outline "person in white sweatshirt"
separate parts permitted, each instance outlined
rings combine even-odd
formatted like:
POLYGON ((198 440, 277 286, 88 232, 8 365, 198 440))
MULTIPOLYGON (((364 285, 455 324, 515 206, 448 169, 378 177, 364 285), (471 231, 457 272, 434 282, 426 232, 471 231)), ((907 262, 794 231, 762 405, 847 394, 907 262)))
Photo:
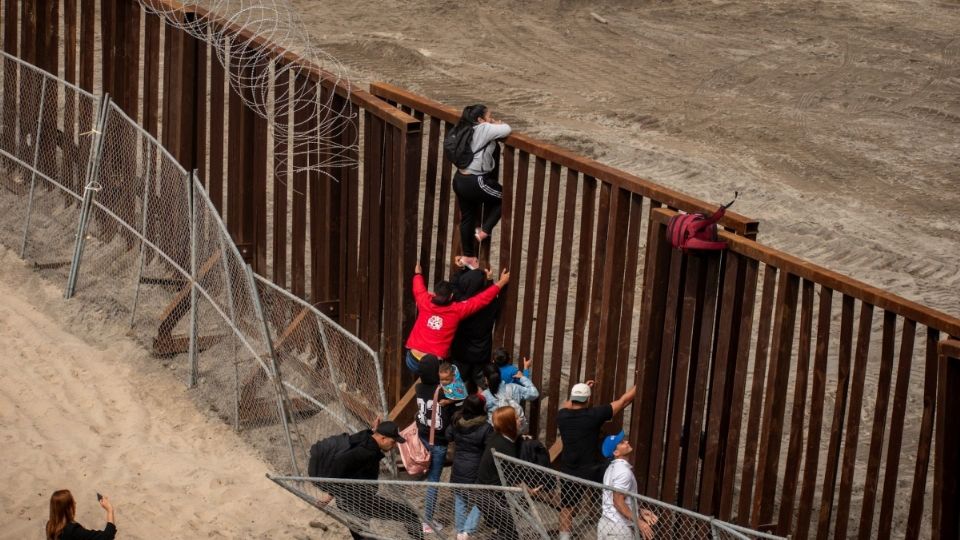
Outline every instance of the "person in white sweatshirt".
POLYGON ((501 216, 502 185, 498 182, 498 174, 500 149, 497 141, 507 137, 511 132, 510 126, 494 119, 489 108, 481 104, 465 107, 457 128, 473 125, 471 147, 473 158, 470 164, 465 168, 457 170, 453 180, 453 188, 457 198, 461 214, 460 232, 462 253, 461 264, 474 269, 479 267, 478 252, 478 244, 488 239, 501 216))

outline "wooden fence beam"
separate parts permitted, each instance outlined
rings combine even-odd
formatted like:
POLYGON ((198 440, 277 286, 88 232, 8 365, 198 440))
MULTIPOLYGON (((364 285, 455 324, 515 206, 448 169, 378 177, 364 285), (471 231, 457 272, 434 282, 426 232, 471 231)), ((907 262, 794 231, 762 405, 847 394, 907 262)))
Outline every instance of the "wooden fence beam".
POLYGON ((957 420, 960 416, 960 340, 948 339, 940 342, 938 347, 940 376, 939 380, 935 467, 934 482, 934 520, 932 538, 949 539, 960 537, 960 431, 957 420))

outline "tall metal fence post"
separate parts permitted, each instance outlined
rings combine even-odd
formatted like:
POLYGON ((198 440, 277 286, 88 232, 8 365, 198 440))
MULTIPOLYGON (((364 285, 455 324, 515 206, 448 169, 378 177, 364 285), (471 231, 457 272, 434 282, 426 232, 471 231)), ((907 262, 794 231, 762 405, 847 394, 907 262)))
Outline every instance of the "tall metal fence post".
POLYGON ((197 259, 196 255, 197 249, 197 218, 195 194, 196 169, 187 176, 188 183, 187 190, 189 201, 190 231, 190 271, 191 275, 190 282, 190 316, 189 353, 190 369, 188 381, 188 387, 193 387, 197 384, 198 372, 197 337, 197 290, 198 286, 197 259))
MULTIPOLYGON (((500 484, 503 486, 510 486, 510 480, 505 473, 501 462, 498 456, 503 456, 499 452, 493 451, 494 463, 500 478, 500 484)), ((543 523, 542 518, 539 518, 539 513, 537 513, 538 519, 534 519, 531 524, 535 526, 542 538, 549 540, 550 536, 543 523)), ((507 496, 506 498, 513 511, 514 518, 519 521, 524 514, 522 510, 517 503, 512 497, 507 496)), ((523 487, 525 498, 532 511, 536 512, 534 503, 527 493, 525 487, 523 487)))
POLYGON ((28 238, 28 233, 31 216, 35 188, 39 154, 41 131, 41 122, 44 116, 44 109, 47 80, 45 76, 42 82, 40 100, 38 111, 34 144, 34 154, 27 208, 24 226, 20 257, 24 259, 28 238))
POLYGON ((289 448, 293 469, 296 475, 300 474, 287 417, 287 406, 288 400, 279 377, 279 372, 268 323, 263 310, 252 268, 249 264, 246 264, 246 271, 256 315, 262 323, 265 338, 271 362, 272 379, 274 383, 278 409, 283 425, 289 448))
POLYGON ((95 179, 99 173, 100 161, 102 157, 104 132, 111 102, 109 94, 105 94, 102 98, 97 125, 94 131, 95 138, 91 160, 84 188, 84 195, 78 225, 72 262, 64 297, 69 300, 74 294, 81 260, 85 242, 86 230, 92 205, 93 191, 99 191, 99 186, 95 179))
MULTIPOLYGON (((384 420, 390 419, 390 411, 386 403, 384 380, 382 370, 379 354, 371 351, 377 379, 381 404, 382 414, 381 418, 384 420)), ((398 475, 398 469, 394 453, 400 451, 394 448, 391 452, 390 460, 388 458, 388 468, 395 479, 398 475)))
POLYGON ((639 529, 635 524, 639 523, 639 512, 638 505, 636 500, 632 500, 628 502, 628 506, 630 507, 634 526, 631 526, 631 531, 635 540, 642 540, 639 529))
POLYGON ((233 364, 234 370, 234 387, 235 395, 234 410, 235 414, 234 421, 234 429, 238 434, 240 430, 240 407, 239 403, 240 401, 239 397, 240 393, 239 370, 239 362, 235 359, 237 355, 234 355, 234 360, 233 364))
POLYGON ((960 432, 955 426, 960 415, 960 340, 953 338, 938 342, 938 368, 939 374, 936 411, 936 424, 933 502, 933 516, 932 538, 950 539, 960 537, 960 432))
POLYGON ((150 184, 155 158, 152 149, 152 145, 148 143, 145 149, 146 171, 145 175, 142 205, 142 212, 143 212, 140 243, 139 268, 135 288, 135 295, 131 312, 131 319, 130 324, 131 328, 134 326, 139 297, 146 257, 146 249, 147 229, 149 216, 150 184))

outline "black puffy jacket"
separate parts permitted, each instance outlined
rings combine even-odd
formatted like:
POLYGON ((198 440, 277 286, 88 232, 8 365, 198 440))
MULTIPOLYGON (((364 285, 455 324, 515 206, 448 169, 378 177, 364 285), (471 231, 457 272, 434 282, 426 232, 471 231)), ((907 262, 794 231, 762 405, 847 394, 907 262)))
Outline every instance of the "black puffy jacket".
MULTIPOLYGON (((500 298, 503 293, 501 289, 501 294, 483 308, 469 317, 462 320, 458 326, 450 351, 451 360, 457 363, 482 365, 490 361, 492 354, 493 336, 492 332, 500 311, 500 298)), ((493 284, 486 279, 485 273, 480 269, 463 271, 453 278, 458 291, 457 300, 467 300, 493 284)))
POLYGON ((493 428, 487 421, 485 415, 481 415, 468 420, 461 417, 452 423, 447 431, 447 439, 455 444, 455 448, 450 483, 476 483, 477 475, 481 457, 485 449, 485 442, 493 428))

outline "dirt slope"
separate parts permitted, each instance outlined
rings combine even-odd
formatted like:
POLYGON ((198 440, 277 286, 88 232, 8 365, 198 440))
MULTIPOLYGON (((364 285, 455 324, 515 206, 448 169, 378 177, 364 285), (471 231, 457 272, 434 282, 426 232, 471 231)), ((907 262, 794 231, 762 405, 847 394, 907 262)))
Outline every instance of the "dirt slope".
POLYGON ((960 275, 956 258, 960 250, 960 41, 960 4, 953 2, 732 2, 710 1, 655 2, 511 1, 463 2, 370 0, 354 4, 292 0, 323 47, 341 60, 356 81, 386 80, 455 106, 483 100, 516 127, 668 186, 713 201, 727 200, 735 189, 744 192, 736 210, 762 220, 762 241, 955 315, 960 314, 960 275), (591 11, 608 21, 598 23, 591 11))

